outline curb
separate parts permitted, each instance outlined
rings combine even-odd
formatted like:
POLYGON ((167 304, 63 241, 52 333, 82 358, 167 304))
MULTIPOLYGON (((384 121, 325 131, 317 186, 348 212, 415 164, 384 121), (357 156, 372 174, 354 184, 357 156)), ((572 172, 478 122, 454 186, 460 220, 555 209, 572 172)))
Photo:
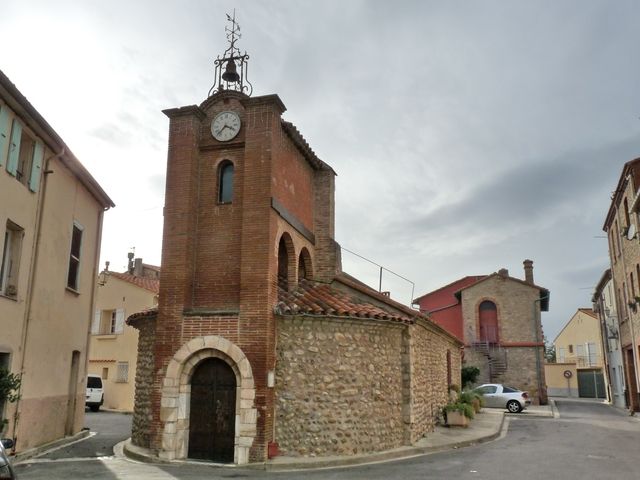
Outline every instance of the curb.
POLYGON ((47 453, 52 450, 60 448, 84 439, 91 434, 90 430, 84 429, 74 435, 68 436, 18 453, 12 456, 11 455, 12 464, 16 465, 20 463, 47 453))
MULTIPOLYGON (((212 466, 243 468, 273 472, 280 472, 300 470, 316 470, 355 466, 399 460, 467 447, 495 440, 501 436, 505 427, 505 416, 503 412, 495 430, 490 434, 467 440, 436 446, 422 446, 402 447, 392 450, 364 455, 348 457, 336 457, 324 459, 319 458, 313 461, 299 462, 294 461, 280 464, 268 462, 253 463, 241 465, 217 464, 205 463, 205 465, 212 466)), ((123 456, 132 460, 150 464, 182 464, 203 465, 203 462, 186 460, 169 461, 155 456, 150 450, 132 445, 130 438, 114 446, 114 455, 123 456)))

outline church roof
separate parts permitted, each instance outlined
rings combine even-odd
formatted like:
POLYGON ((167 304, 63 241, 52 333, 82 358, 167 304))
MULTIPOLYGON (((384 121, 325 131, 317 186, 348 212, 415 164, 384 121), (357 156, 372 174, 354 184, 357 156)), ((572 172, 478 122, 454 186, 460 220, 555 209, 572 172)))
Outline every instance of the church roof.
POLYGON ((412 324, 420 316, 419 312, 411 310, 411 315, 407 312, 386 310, 354 295, 338 289, 329 284, 316 282, 308 280, 302 280, 294 290, 289 292, 279 287, 279 300, 275 308, 275 313, 281 315, 304 315, 350 317, 393 321, 412 324))

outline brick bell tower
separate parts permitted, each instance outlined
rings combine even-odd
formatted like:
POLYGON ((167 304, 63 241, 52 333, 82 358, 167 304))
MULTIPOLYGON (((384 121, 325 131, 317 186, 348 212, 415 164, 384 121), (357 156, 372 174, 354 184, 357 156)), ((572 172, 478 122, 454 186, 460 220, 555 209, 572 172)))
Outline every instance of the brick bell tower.
POLYGON ((136 405, 134 413, 133 443, 154 450, 164 459, 199 458, 240 464, 265 460, 275 439, 274 373, 276 356, 274 308, 278 300, 278 287, 292 290, 302 277, 329 282, 340 269, 339 248, 334 240, 334 171, 316 156, 296 128, 280 117, 286 108, 277 95, 251 97, 252 87, 247 78, 247 53, 241 54, 236 45, 240 31, 233 14, 226 29, 229 48, 215 60, 215 80, 207 98, 202 104, 164 110, 170 120, 159 306, 157 312, 131 316, 130 323, 140 330, 139 352, 140 367, 136 381, 136 405))

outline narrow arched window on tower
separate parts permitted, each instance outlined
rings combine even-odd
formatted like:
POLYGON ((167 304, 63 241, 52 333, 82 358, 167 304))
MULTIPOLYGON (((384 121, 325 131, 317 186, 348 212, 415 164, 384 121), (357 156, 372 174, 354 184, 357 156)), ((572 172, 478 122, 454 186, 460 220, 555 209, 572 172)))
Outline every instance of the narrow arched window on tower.
POLYGON ((228 161, 221 162, 219 169, 218 201, 220 203, 232 203, 233 193, 234 165, 228 161))

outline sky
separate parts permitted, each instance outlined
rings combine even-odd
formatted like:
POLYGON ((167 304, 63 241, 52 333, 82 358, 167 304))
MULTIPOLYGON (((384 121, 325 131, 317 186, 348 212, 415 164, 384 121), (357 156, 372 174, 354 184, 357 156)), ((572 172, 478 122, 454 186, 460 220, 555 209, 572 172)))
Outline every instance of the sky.
MULTIPOLYGON (((550 312, 541 314, 545 333, 551 341, 579 307, 589 307, 593 288, 608 265, 607 241, 601 228, 623 164, 640 156, 640 71, 638 37, 640 2, 633 0, 443 1, 325 1, 109 0, 3 0, 0 21, 0 67, 54 128, 112 198, 117 207, 105 213, 101 266, 108 260, 112 270, 123 271, 132 246, 145 263, 160 264, 168 121, 162 109, 202 103, 213 83, 213 60, 226 49, 225 14, 235 12, 243 34, 236 46, 250 55, 249 74, 254 96, 277 93, 288 108, 283 117, 296 125, 319 157, 336 170, 336 240, 344 247, 405 278, 384 271, 382 288, 403 303, 464 276, 488 274, 506 267, 512 276, 524 278, 522 260, 533 259, 535 283, 551 290, 550 312)), ((343 249, 343 269, 377 288, 380 269, 343 249)))

